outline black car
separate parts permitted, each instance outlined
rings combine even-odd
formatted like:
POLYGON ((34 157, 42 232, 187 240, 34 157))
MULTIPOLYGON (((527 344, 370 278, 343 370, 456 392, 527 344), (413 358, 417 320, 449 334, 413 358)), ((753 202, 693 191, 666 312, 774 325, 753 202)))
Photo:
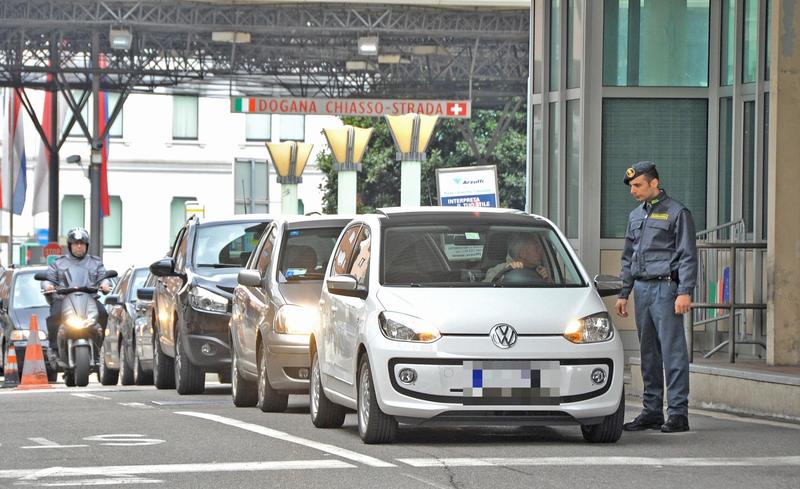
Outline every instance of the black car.
POLYGON ((133 338, 134 349, 133 354, 133 377, 135 385, 148 385, 153 383, 153 326, 155 322, 153 304, 153 296, 158 277, 149 272, 143 286, 136 291, 137 299, 135 307, 135 314, 133 338))
POLYGON ((108 321, 104 340, 100 353, 100 368, 98 372, 98 379, 102 385, 116 385, 120 378, 122 385, 131 385, 135 383, 134 372, 134 333, 135 311, 137 299, 137 290, 143 286, 148 275, 148 269, 144 267, 130 267, 121 277, 110 294, 105 297, 105 306, 108 313, 108 321))
MULTIPOLYGON (((44 358, 48 358, 49 343, 47 339, 47 331, 46 320, 49 316, 50 307, 41 291, 41 284, 33 278, 36 273, 46 271, 47 267, 7 268, 0 276, 0 321, 2 325, 0 332, 0 357, 4 370, 7 360, 9 346, 13 344, 16 352, 18 370, 21 376, 29 335, 29 329, 32 316, 36 314, 39 331, 39 338, 43 348, 44 358)), ((57 372, 46 362, 48 380, 56 381, 57 372)))
POLYGON ((230 381, 231 357, 228 330, 232 295, 237 282, 237 274, 245 265, 264 231, 272 219, 267 215, 241 215, 228 219, 202 222, 198 217, 191 217, 178 233, 170 256, 150 265, 151 273, 159 277, 153 296, 154 324, 154 383, 158 389, 176 388, 179 394, 194 394, 204 392, 206 372, 217 372, 222 381, 230 381))

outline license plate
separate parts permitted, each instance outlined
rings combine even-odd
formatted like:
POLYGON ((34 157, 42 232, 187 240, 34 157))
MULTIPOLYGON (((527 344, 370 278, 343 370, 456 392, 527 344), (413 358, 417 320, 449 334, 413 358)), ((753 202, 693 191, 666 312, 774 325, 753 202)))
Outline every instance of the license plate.
POLYGON ((470 399, 499 400, 508 400, 510 404, 522 404, 537 403, 549 399, 556 399, 560 397, 560 363, 556 361, 514 361, 504 360, 484 361, 467 361, 463 362, 464 373, 467 380, 463 390, 463 397, 470 399))

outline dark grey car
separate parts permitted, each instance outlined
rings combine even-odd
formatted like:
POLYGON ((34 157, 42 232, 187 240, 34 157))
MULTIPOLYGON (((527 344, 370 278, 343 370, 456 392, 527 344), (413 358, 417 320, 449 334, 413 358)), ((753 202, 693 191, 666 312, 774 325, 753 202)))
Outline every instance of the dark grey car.
POLYGON ((134 332, 133 373, 135 385, 149 385, 153 383, 153 329, 155 321, 153 309, 153 299, 154 289, 157 282, 157 277, 149 273, 143 287, 136 291, 138 299, 135 308, 134 332))
POLYGON ((286 409, 289 394, 307 394, 309 369, 308 338, 314 322, 319 320, 319 301, 323 277, 333 248, 341 231, 351 219, 341 216, 299 217, 277 219, 265 232, 245 269, 239 272, 238 285, 234 291, 230 330, 232 350, 232 395, 235 406, 257 406, 264 412, 278 412, 286 409))

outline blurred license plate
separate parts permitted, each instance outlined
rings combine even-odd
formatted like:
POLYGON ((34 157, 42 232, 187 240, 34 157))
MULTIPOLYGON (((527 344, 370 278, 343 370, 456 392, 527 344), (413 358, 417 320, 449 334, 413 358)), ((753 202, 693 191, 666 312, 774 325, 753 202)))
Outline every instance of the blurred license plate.
POLYGON ((467 381, 462 393, 465 399, 502 400, 508 400, 509 404, 530 403, 538 403, 548 399, 557 399, 560 395, 560 363, 556 361, 497 360, 489 361, 463 361, 464 374, 467 381))

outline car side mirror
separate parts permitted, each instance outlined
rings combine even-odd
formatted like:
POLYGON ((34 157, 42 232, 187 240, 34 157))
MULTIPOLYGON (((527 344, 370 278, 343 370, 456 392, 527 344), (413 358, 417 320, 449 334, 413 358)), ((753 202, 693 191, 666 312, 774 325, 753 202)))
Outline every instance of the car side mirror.
POLYGON ((136 295, 138 300, 152 301, 154 294, 154 288, 150 287, 146 288, 141 288, 137 289, 136 295))
POLYGON ((243 286, 254 287, 260 287, 262 283, 262 278, 260 273, 258 270, 247 269, 239 271, 237 278, 237 282, 243 286))
POLYGON ((623 285, 622 279, 618 276, 606 275, 597 275, 594 279, 595 288, 601 297, 605 297, 618 295, 622 289, 623 285))
POLYGON ((119 305, 120 303, 120 296, 116 294, 109 294, 105 299, 105 305, 112 305, 110 306, 119 305))
POLYGON ((368 294, 367 290, 359 287, 358 281, 354 276, 345 274, 327 278, 326 281, 328 291, 333 294, 365 299, 368 294))
POLYGON ((151 264, 149 268, 150 272, 154 275, 160 277, 168 277, 177 275, 174 269, 174 262, 172 258, 164 258, 151 264))
POLYGON ((5 305, 3 300, 1 298, 0 300, 0 310, 5 310, 5 305))

